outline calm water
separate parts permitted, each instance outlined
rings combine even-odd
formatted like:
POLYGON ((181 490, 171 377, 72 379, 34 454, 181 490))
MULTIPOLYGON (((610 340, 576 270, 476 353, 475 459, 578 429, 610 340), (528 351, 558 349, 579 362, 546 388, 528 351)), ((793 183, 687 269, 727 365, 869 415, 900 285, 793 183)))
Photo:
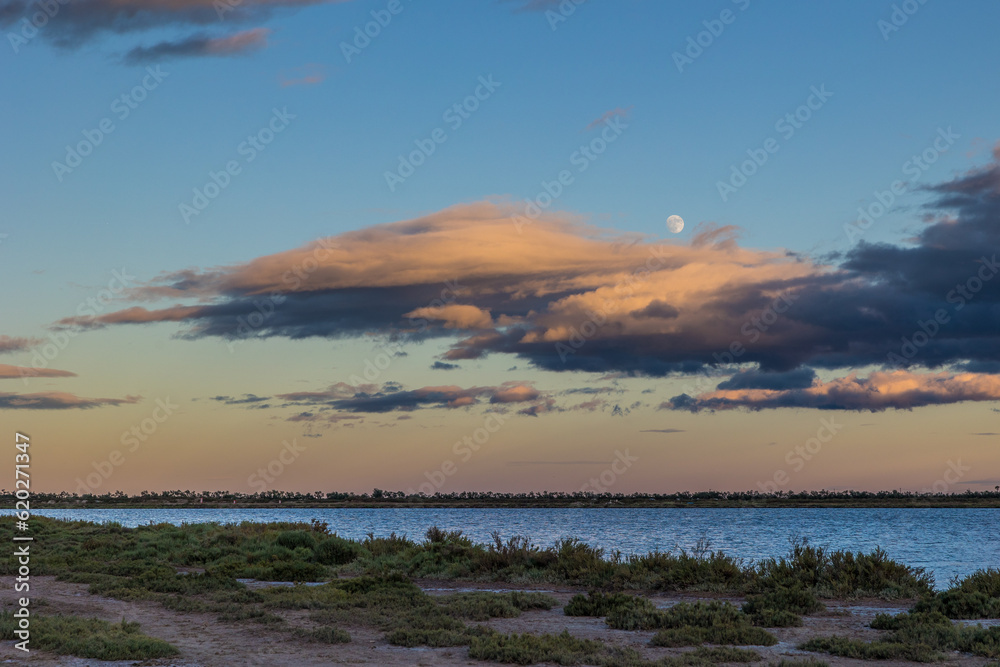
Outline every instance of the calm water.
POLYGON ((940 587, 956 575, 963 576, 983 567, 1000 567, 1000 542, 997 538, 1000 509, 684 509, 212 509, 38 510, 35 515, 94 521, 117 521, 127 526, 159 522, 179 523, 214 522, 324 521, 341 536, 360 539, 370 532, 380 536, 395 532, 419 540, 428 527, 435 525, 447 530, 461 530, 477 541, 488 541, 494 529, 504 536, 521 535, 544 547, 563 537, 574 537, 609 550, 617 549, 627 554, 693 548, 701 538, 709 540, 711 547, 751 561, 787 554, 792 539, 803 539, 812 544, 837 549, 869 551, 880 545, 895 560, 931 571, 940 587))

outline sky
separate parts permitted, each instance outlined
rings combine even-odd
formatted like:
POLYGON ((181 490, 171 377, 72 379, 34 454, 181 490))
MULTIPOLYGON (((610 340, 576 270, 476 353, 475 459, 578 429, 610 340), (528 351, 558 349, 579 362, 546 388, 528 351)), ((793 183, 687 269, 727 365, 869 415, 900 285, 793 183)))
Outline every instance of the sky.
POLYGON ((2 84, 0 259, 0 415, 7 430, 32 436, 34 489, 83 493, 176 489, 454 492, 463 490, 637 492, 836 489, 985 490, 1000 484, 1000 278, 1000 137, 996 3, 938 1, 805 3, 722 0, 701 3, 589 0, 52 0, 0 0, 2 84))

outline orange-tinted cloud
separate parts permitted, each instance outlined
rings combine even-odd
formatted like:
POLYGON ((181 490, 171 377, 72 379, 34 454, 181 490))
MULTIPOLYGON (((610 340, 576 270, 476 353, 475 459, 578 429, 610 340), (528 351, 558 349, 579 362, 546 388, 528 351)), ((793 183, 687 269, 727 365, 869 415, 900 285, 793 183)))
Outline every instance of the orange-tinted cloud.
POLYGON ((23 367, 10 365, 0 364, 0 379, 5 379, 31 377, 76 377, 76 373, 62 370, 47 368, 23 367))
POLYGON ((861 242, 830 265, 784 250, 747 249, 738 245, 736 228, 702 223, 689 242, 659 240, 594 228, 569 215, 548 211, 527 219, 517 207, 488 201, 457 206, 419 218, 365 228, 231 266, 171 273, 132 292, 135 300, 171 299, 198 303, 154 309, 132 308, 93 319, 74 317, 61 321, 63 327, 184 320, 186 337, 352 337, 376 334, 393 336, 401 345, 435 336, 452 339, 445 360, 475 359, 492 354, 516 355, 546 370, 659 375, 701 372, 707 367, 732 372, 753 363, 774 382, 800 381, 815 369, 855 369, 865 367, 951 366, 973 372, 1000 371, 1000 332, 995 314, 1000 306, 1000 261, 986 249, 1000 247, 1000 159, 927 190, 934 194, 930 209, 950 212, 925 225, 914 242, 904 246, 861 242), (799 369, 805 376, 773 377, 799 369))
POLYGON ((0 409, 56 410, 65 409, 89 409, 99 407, 138 403, 142 398, 138 396, 128 396, 123 399, 105 398, 86 398, 63 392, 44 392, 28 394, 23 394, 0 392, 0 409))
POLYGON ((695 412, 703 410, 726 410, 742 408, 753 410, 781 408, 812 408, 828 410, 855 410, 877 412, 889 409, 909 409, 930 405, 940 405, 971 401, 1000 401, 1000 375, 965 373, 929 373, 919 374, 906 371, 874 372, 868 378, 860 378, 853 374, 824 383, 817 381, 807 388, 785 389, 749 389, 719 390, 692 397, 685 395, 675 397, 660 407, 695 412))

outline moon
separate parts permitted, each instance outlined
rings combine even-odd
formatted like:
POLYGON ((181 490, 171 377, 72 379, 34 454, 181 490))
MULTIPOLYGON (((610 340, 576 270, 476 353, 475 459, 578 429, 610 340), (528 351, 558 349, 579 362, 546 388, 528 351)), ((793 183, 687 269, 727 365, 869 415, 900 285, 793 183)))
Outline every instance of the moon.
POLYGON ((666 225, 670 232, 675 233, 680 233, 684 227, 684 221, 682 217, 676 214, 669 216, 666 222, 666 225))

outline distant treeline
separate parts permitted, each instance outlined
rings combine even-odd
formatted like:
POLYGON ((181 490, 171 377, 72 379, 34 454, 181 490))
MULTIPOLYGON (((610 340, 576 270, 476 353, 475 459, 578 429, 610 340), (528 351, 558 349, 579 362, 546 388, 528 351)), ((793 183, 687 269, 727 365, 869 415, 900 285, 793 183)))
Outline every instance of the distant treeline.
MULTIPOLYGON (((370 493, 265 491, 251 494, 226 491, 206 491, 176 490, 129 495, 119 491, 102 494, 32 493, 31 503, 35 509, 89 506, 94 507, 141 507, 145 508, 186 506, 217 507, 229 506, 260 507, 274 506, 311 507, 430 507, 434 506, 469 507, 669 507, 768 507, 825 506, 860 507, 917 507, 938 506, 961 507, 1000 507, 1000 488, 990 491, 967 491, 949 494, 927 493, 897 490, 887 491, 780 491, 769 493, 754 491, 714 491, 659 493, 532 492, 518 493, 467 491, 463 492, 426 494, 376 489, 370 493)), ((13 492, 0 490, 1 501, 13 508, 16 498, 13 492)))

